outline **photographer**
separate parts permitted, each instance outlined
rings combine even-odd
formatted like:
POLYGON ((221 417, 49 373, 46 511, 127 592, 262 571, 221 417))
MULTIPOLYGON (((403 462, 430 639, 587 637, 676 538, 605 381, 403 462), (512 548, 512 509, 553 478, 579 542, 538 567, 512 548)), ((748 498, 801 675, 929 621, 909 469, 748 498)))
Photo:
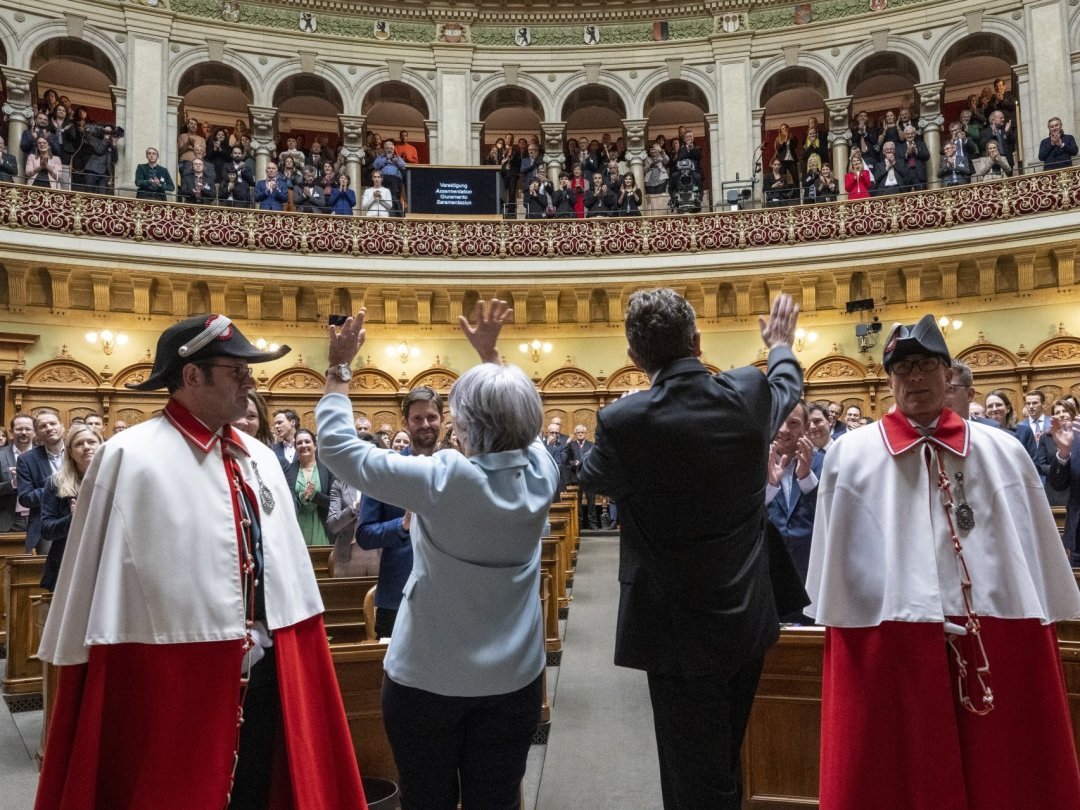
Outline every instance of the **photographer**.
POLYGON ((604 217, 613 216, 615 212, 616 198, 602 173, 593 173, 591 185, 584 198, 585 212, 585 217, 604 217))
POLYGON ((364 190, 360 206, 362 214, 369 217, 390 217, 393 204, 389 190, 382 185, 383 179, 381 171, 375 169, 371 175, 373 186, 364 190))
POLYGON ((168 170, 164 167, 158 164, 159 153, 156 148, 151 147, 146 150, 147 163, 138 165, 135 174, 136 198, 141 199, 154 199, 164 201, 166 197, 166 192, 172 193, 176 188, 168 170))
MULTIPOLYGON (((683 135, 681 143, 675 156, 674 163, 677 169, 682 161, 690 161, 690 175, 694 189, 700 189, 702 180, 700 169, 702 157, 701 149, 695 145, 695 137, 693 131, 687 130, 683 135)), ((678 172, 672 171, 669 186, 669 192, 673 197, 679 189, 680 177, 678 172)), ((791 142, 791 150, 795 150, 794 142, 791 142)))
POLYGON ((356 205, 355 192, 349 187, 350 183, 349 176, 343 172, 338 176, 337 185, 331 193, 328 202, 331 214, 352 216, 356 205))
POLYGON ((89 193, 102 194, 109 194, 109 184, 118 155, 114 140, 114 128, 110 125, 101 126, 91 125, 85 127, 83 139, 79 153, 82 158, 82 174, 83 190, 89 193))

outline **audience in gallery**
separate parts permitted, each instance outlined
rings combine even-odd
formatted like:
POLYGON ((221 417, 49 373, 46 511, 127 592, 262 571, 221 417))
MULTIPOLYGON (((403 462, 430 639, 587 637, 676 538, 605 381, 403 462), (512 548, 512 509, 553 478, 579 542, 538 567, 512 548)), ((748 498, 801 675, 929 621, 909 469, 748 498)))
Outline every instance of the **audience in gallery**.
POLYGON ((845 188, 849 199, 863 199, 869 197, 873 188, 874 179, 870 169, 865 166, 861 154, 858 150, 853 150, 849 160, 848 171, 845 176, 845 188))

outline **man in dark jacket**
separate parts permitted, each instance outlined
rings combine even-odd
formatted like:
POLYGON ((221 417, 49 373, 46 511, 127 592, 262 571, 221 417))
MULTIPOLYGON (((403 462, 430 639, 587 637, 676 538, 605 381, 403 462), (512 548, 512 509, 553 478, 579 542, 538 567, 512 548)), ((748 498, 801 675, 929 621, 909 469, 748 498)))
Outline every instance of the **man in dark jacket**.
POLYGON ((789 296, 781 295, 773 302, 770 320, 760 319, 762 339, 770 351, 767 376, 752 366, 712 376, 700 361, 700 337, 691 305, 669 288, 635 293, 628 303, 625 326, 631 360, 651 378, 652 387, 616 401, 599 412, 595 448, 582 465, 578 480, 585 489, 609 495, 618 502, 622 527, 619 576, 621 591, 616 638, 615 664, 647 671, 656 732, 664 807, 740 810, 742 793, 739 754, 765 652, 780 635, 764 532, 766 472, 770 441, 802 393, 802 371, 791 349, 798 309, 789 296))

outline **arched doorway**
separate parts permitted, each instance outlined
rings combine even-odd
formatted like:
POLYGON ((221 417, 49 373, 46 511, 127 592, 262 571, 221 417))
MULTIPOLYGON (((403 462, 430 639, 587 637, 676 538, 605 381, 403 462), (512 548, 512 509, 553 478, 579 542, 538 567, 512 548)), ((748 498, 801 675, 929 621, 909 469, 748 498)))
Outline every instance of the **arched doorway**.
POLYGON ((917 127, 918 114, 914 85, 920 81, 918 69, 912 60, 903 54, 895 52, 880 52, 867 57, 857 64, 848 78, 847 92, 852 98, 853 117, 864 111, 868 114, 870 124, 878 133, 882 132, 886 118, 890 112, 903 120, 907 110, 917 127))
POLYGON ((769 78, 761 92, 760 107, 764 109, 761 163, 764 176, 770 173, 769 165, 778 154, 778 149, 784 151, 784 144, 778 142, 782 126, 786 125, 790 138, 794 142, 798 159, 793 180, 799 183, 805 171, 810 127, 815 126, 816 137, 809 140, 809 147, 818 153, 823 163, 832 161, 828 151, 828 134, 827 115, 824 102, 828 91, 824 78, 811 69, 799 65, 785 68, 769 78))
POLYGON ((225 128, 230 138, 238 140, 250 131, 249 109, 254 97, 250 83, 237 69, 219 62, 207 62, 189 68, 181 77, 178 84, 178 94, 183 100, 177 125, 179 133, 185 130, 186 121, 193 118, 199 122, 200 134, 210 142, 215 131, 219 128, 225 128))
POLYGON ((647 146, 654 143, 659 135, 663 135, 666 143, 676 139, 681 131, 688 130, 695 134, 694 145, 702 151, 702 159, 698 169, 701 175, 703 190, 710 191, 711 179, 709 146, 710 142, 705 115, 711 110, 707 95, 697 85, 685 80, 668 80, 655 87, 646 97, 643 107, 643 113, 648 122, 646 129, 647 146))
POLYGON ((40 109, 47 108, 46 98, 67 99, 70 104, 70 112, 79 107, 85 109, 90 120, 96 123, 116 124, 116 119, 111 87, 118 84, 116 69, 109 58, 97 47, 79 39, 64 37, 49 40, 39 45, 31 56, 30 69, 35 72, 35 105, 40 109))
POLYGON ((1001 80, 1005 83, 1006 102, 1004 111, 1008 120, 1015 119, 1019 113, 1013 67, 1018 62, 1015 47, 1004 38, 995 34, 983 32, 969 35, 954 43, 945 53, 939 66, 939 79, 945 82, 943 113, 946 131, 950 123, 959 120, 964 110, 972 110, 972 117, 981 125, 985 117, 985 110, 978 108, 985 98, 993 95, 995 82, 1001 80))
MULTIPOLYGON (((523 136, 527 140, 534 136, 541 138, 541 123, 543 119, 543 107, 539 99, 529 90, 515 86, 505 86, 492 91, 482 102, 480 110, 480 120, 483 124, 480 147, 479 162, 487 163, 497 139, 513 135, 515 141, 523 136)), ((507 148, 512 148, 513 144, 506 144, 507 148)))
POLYGON ((310 74, 296 74, 281 81, 273 93, 272 104, 277 110, 278 153, 287 150, 289 138, 296 138, 296 147, 307 155, 307 161, 321 170, 322 160, 328 158, 333 161, 340 143, 340 124, 338 116, 344 113, 344 103, 338 90, 325 78, 310 74))
POLYGON ((375 135, 379 143, 388 138, 398 141, 401 131, 408 132, 408 140, 416 149, 419 163, 430 163, 431 151, 425 123, 430 117, 430 110, 421 93, 402 81, 386 81, 375 86, 365 95, 361 108, 361 114, 366 116, 365 129, 365 143, 369 143, 375 135))
POLYGON ((625 101, 613 90, 599 84, 589 84, 576 89, 567 98, 563 104, 561 118, 565 123, 564 141, 568 138, 579 140, 585 137, 590 143, 590 148, 594 140, 598 144, 609 142, 617 146, 622 141, 621 151, 625 151, 624 125, 623 121, 627 118, 625 101))

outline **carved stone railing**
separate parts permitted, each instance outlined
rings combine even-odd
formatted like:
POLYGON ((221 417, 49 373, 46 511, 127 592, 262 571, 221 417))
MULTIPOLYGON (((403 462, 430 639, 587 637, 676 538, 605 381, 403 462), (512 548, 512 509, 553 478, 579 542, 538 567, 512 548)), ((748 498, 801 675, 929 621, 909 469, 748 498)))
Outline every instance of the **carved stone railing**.
POLYGON ((428 259, 465 258, 478 259, 567 258, 589 256, 639 256, 681 252, 724 252, 756 247, 820 243, 869 236, 892 235, 1064 211, 1080 205, 1080 169, 1072 168, 987 183, 846 202, 681 216, 528 221, 524 220, 470 221, 349 217, 224 208, 81 194, 27 186, 8 186, 1 191, 0 227, 126 240, 221 248, 297 252, 332 256, 367 255, 428 259))

